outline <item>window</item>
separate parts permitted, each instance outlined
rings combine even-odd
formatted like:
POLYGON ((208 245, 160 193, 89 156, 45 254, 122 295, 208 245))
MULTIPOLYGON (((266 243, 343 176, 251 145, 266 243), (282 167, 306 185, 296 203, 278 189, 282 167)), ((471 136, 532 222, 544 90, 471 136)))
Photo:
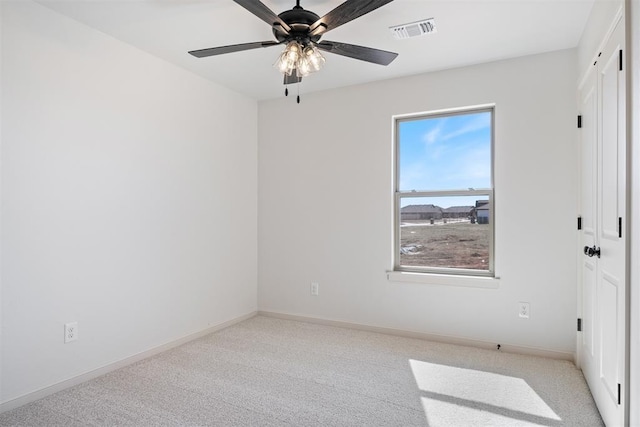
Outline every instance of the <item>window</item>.
POLYGON ((395 122, 395 270, 485 276, 494 276, 493 245, 494 213, 493 204, 493 107, 478 108, 396 117, 395 122))

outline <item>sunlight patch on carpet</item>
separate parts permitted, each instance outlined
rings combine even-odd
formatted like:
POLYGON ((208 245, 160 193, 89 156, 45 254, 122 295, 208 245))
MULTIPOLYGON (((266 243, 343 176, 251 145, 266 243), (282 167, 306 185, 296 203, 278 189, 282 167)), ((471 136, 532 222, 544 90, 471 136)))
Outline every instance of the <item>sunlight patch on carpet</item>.
POLYGON ((425 362, 411 359, 409 363, 421 395, 422 403, 428 422, 438 421, 434 425, 448 425, 447 420, 455 420, 459 423, 471 425, 489 424, 494 425, 561 425, 561 419, 537 393, 523 379, 494 373, 425 362))

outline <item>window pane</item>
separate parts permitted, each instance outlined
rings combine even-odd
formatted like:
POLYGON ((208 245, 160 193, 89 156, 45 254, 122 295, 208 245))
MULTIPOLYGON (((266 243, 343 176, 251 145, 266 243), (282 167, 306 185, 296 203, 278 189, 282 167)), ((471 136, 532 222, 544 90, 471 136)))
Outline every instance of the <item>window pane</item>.
POLYGON ((487 111, 444 116, 436 116, 398 122, 399 191, 447 190, 475 188, 491 188, 491 145, 492 133, 491 129, 492 113, 487 111))
POLYGON ((400 209, 400 266, 408 266, 486 270, 490 270, 490 242, 491 236, 489 204, 489 196, 470 196, 426 197, 401 198, 400 209))

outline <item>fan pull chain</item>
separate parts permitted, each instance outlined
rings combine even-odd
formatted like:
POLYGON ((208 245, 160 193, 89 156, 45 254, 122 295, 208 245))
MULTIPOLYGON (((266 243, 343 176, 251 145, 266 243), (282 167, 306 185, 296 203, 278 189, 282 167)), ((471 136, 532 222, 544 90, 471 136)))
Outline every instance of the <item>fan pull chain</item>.
MULTIPOLYGON (((301 101, 300 92, 300 83, 299 81, 296 85, 297 91, 297 95, 296 100, 299 105, 301 101)), ((285 86, 285 96, 288 96, 289 94, 289 90, 287 86, 285 86)))

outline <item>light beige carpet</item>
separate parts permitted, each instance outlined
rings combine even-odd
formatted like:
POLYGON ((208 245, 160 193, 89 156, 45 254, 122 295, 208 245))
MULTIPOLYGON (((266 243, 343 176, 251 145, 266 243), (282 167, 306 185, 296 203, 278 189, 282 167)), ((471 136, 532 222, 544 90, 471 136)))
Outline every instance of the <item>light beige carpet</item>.
POLYGON ((359 426, 601 426, 602 422, 580 371, 571 362, 511 354, 353 330, 257 316, 216 333, 96 379, 0 415, 0 425, 5 426, 359 426))

